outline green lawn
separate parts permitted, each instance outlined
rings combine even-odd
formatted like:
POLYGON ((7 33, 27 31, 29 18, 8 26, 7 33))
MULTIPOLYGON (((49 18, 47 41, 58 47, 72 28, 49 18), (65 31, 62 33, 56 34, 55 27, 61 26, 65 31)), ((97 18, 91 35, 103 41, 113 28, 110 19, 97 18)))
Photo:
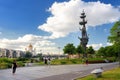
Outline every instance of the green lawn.
POLYGON ((95 78, 94 75, 90 75, 86 77, 77 79, 75 80, 120 80, 120 68, 115 68, 115 69, 103 72, 102 77, 98 78, 95 78))

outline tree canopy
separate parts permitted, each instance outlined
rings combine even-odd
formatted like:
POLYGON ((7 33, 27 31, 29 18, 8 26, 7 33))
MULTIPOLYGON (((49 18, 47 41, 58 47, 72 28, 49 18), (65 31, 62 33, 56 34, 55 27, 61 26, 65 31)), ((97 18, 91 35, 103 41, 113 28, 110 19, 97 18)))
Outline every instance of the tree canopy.
POLYGON ((81 45, 78 45, 76 49, 76 52, 79 54, 83 54, 84 52, 84 51, 81 45))
POLYGON ((75 50, 75 46, 71 43, 68 43, 65 47, 64 45, 64 50, 63 48, 64 54, 75 54, 76 48, 75 50))
POLYGON ((115 51, 118 53, 120 53, 120 21, 117 21, 111 29, 110 32, 110 36, 108 38, 109 42, 112 43, 113 43, 115 51))
POLYGON ((28 51, 27 51, 25 55, 25 58, 31 58, 32 57, 32 53, 28 51))
POLYGON ((120 32, 120 21, 117 21, 113 26, 110 31, 110 36, 108 36, 108 41, 111 43, 116 44, 117 41, 118 43, 118 39, 120 43, 120 41, 118 36, 118 32, 120 32))
POLYGON ((91 45, 90 47, 88 47, 86 52, 89 54, 94 54, 95 52, 95 51, 91 45))

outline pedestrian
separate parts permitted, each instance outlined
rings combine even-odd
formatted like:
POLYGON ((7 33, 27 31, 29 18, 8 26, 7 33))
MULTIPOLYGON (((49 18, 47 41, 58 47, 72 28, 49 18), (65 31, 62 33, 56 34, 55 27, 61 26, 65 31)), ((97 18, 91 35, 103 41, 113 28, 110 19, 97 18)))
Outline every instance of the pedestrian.
POLYGON ((88 59, 86 59, 86 65, 88 65, 88 59))
POLYGON ((49 57, 48 59, 47 62, 48 60, 48 65, 50 65, 51 59, 49 57))
POLYGON ((13 76, 15 74, 17 66, 16 60, 14 60, 12 64, 12 70, 13 76))
POLYGON ((44 62, 47 66, 48 63, 46 58, 45 57, 44 62))

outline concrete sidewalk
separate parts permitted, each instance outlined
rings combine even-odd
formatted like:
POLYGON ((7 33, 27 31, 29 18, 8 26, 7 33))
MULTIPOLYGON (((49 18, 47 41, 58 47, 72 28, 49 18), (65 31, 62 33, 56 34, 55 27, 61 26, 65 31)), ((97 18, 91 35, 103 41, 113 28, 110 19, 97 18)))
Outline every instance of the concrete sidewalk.
MULTIPOLYGON (((86 70, 83 70, 69 73, 58 75, 51 76, 43 78, 35 79, 38 80, 75 80, 77 78, 84 77, 91 74, 91 72, 93 69, 100 68, 96 66, 96 68, 90 68, 86 70)), ((118 67, 118 64, 116 63, 113 64, 105 65, 102 66, 104 70, 104 71, 112 69, 118 67)), ((89 65, 90 65, 90 64, 89 63, 89 65)), ((95 66, 95 65, 94 64, 94 66, 95 66)), ((88 67, 89 67, 89 66, 88 65, 88 67)))
POLYGON ((78 65, 66 65, 52 66, 54 65, 48 66, 41 66, 29 67, 17 68, 16 74, 14 75, 12 75, 11 70, 11 69, 0 70, 0 80, 72 80, 78 77, 82 77, 87 75, 90 74, 90 73, 92 70, 97 68, 102 67, 106 70, 111 69, 118 66, 116 65, 119 63, 106 63, 102 64, 97 64, 81 65, 82 64, 78 65))

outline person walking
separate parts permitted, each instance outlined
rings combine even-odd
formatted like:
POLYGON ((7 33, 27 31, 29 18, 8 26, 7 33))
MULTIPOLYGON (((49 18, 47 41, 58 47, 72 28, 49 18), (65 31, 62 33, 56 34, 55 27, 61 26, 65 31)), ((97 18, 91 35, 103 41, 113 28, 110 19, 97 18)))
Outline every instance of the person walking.
POLYGON ((47 66, 48 62, 47 57, 46 59, 45 57, 44 62, 47 66))
POLYGON ((48 63, 48 65, 50 65, 51 59, 49 57, 47 61, 48 63))
POLYGON ((88 65, 88 59, 86 59, 86 65, 88 65))
POLYGON ((15 74, 17 66, 16 60, 14 60, 12 64, 12 70, 13 76, 15 74))

